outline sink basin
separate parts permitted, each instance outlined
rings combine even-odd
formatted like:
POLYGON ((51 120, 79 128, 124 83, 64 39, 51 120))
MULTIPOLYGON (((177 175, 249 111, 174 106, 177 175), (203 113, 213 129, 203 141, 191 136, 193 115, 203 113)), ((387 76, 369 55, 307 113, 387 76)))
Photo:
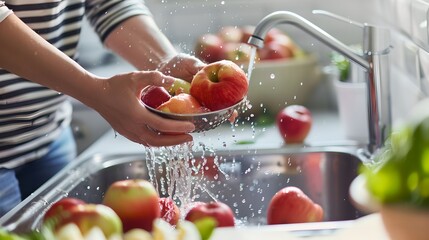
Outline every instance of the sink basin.
MULTIPOLYGON (((272 196, 280 189, 287 186, 295 186, 300 188, 315 202, 321 205, 325 212, 324 221, 335 221, 352 220, 364 215, 353 206, 348 194, 350 184, 356 176, 361 161, 356 154, 356 149, 348 147, 300 147, 296 148, 267 149, 250 151, 246 150, 216 151, 216 155, 219 163, 214 173, 208 170, 201 174, 195 175, 199 189, 194 201, 206 201, 217 199, 227 204, 234 210, 239 224, 248 226, 265 224, 266 209, 272 196)), ((88 159, 74 162, 58 174, 5 216, 0 219, 0 226, 5 226, 8 230, 20 233, 40 227, 42 213, 54 202, 65 196, 79 198, 90 203, 100 203, 107 188, 113 181, 130 178, 138 178, 151 179, 146 164, 146 154, 141 153, 118 155, 95 155, 88 159)), ((213 153, 194 153, 196 163, 201 163, 213 157, 213 153)), ((160 196, 165 195, 165 191, 160 191, 160 196)))

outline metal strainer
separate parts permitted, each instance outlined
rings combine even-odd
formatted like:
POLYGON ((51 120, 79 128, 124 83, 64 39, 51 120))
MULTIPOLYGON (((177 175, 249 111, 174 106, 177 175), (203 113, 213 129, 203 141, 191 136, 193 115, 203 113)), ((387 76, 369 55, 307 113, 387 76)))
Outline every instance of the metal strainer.
POLYGON ((212 111, 204 113, 194 114, 180 114, 168 113, 160 111, 150 107, 145 104, 146 108, 152 112, 162 117, 177 120, 187 121, 192 122, 195 126, 195 130, 192 132, 202 132, 210 130, 215 128, 219 126, 230 118, 235 109, 239 114, 244 113, 248 108, 249 102, 245 96, 241 101, 230 107, 216 111, 212 111))

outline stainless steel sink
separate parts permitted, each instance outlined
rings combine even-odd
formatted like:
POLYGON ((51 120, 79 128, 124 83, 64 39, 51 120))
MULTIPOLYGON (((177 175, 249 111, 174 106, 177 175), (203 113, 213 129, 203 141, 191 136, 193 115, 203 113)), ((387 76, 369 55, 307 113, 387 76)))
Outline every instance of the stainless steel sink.
MULTIPOLYGON (((351 203, 348 192, 350 183, 357 175, 357 171, 361 161, 357 156, 355 148, 343 147, 304 147, 300 148, 292 148, 270 149, 249 151, 245 150, 218 151, 214 154, 218 157, 220 167, 217 174, 206 172, 202 175, 196 175, 199 192, 194 201, 208 201, 214 198, 224 202, 231 206, 235 212, 237 219, 245 225, 263 225, 265 221, 266 210, 270 199, 278 190, 286 186, 296 186, 302 189, 308 196, 321 205, 325 212, 325 221, 338 221, 355 219, 363 215, 351 203)), ((91 203, 100 203, 107 187, 114 181, 130 178, 150 178, 146 163, 146 155, 142 153, 121 155, 98 155, 73 163, 54 177, 31 196, 6 215, 0 219, 0 225, 12 231, 19 233, 38 228, 42 214, 50 204, 65 196, 76 197, 91 203)), ((194 153, 196 163, 200 163, 213 156, 213 154, 194 153)), ((165 191, 159 194, 164 195, 165 191)))

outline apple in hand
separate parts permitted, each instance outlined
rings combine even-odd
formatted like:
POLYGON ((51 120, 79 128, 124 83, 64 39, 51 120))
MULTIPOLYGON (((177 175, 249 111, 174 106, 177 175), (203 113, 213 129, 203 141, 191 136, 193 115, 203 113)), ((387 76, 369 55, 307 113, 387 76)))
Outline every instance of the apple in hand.
POLYGON ((128 179, 126 180, 119 180, 110 185, 104 196, 102 203, 111 208, 116 212, 122 221, 124 230, 125 232, 134 228, 139 228, 150 232, 152 229, 154 220, 160 217, 159 195, 153 185, 148 181, 141 179, 128 179))
POLYGON ((313 202, 310 198, 297 187, 290 186, 282 189, 277 192, 273 197, 270 202, 268 206, 267 213, 267 224, 281 224, 296 223, 315 222, 323 220, 323 210, 318 204, 313 202))
POLYGON ((178 94, 172 97, 166 102, 160 105, 157 109, 157 110, 168 113, 185 114, 191 114, 208 112, 209 110, 201 105, 196 98, 189 94, 183 93, 178 94))
POLYGON ((59 218, 63 215, 68 213, 69 209, 77 205, 86 204, 85 202, 81 200, 76 198, 67 197, 61 199, 50 206, 44 215, 43 220, 45 221, 49 219, 54 217, 59 218))
POLYGON ((223 41, 218 35, 209 33, 208 33, 201 35, 197 40, 195 47, 195 56, 203 61, 208 63, 215 62, 221 60, 225 58, 223 47, 223 41))
POLYGON ((238 65, 231 61, 225 60, 220 61, 208 64, 201 69, 193 78, 191 83, 190 94, 196 98, 202 105, 213 111, 220 110, 231 106, 237 103, 245 97, 247 93, 249 83, 246 74, 238 65))
POLYGON ((234 214, 232 210, 229 206, 224 203, 217 201, 219 202, 200 203, 193 205, 185 216, 185 220, 192 222, 196 222, 196 221, 207 217, 211 217, 215 219, 217 223, 217 227, 230 227, 235 225, 235 221, 234 214))
POLYGON ((97 227, 101 230, 106 238, 117 235, 121 235, 123 230, 121 220, 117 214, 112 209, 107 206, 100 204, 78 204, 68 209, 61 217, 57 218, 52 222, 44 222, 44 224, 50 224, 54 223, 54 230, 59 231, 63 227, 70 224, 75 224, 79 229, 83 236, 87 235, 93 227, 97 227))
POLYGON ((145 88, 144 88, 142 92, 141 99, 146 105, 155 109, 163 103, 167 101, 171 98, 171 96, 167 90, 163 87, 150 85, 145 88))
POLYGON ((277 115, 276 120, 277 126, 279 130, 282 137, 286 143, 302 143, 305 139, 310 131, 312 124, 312 116, 310 111, 306 107, 299 105, 290 105, 281 110, 277 115))
POLYGON ((161 218, 165 220, 167 222, 172 225, 176 225, 178 222, 180 218, 180 211, 178 207, 175 203, 172 198, 164 197, 160 198, 159 197, 159 202, 161 214, 160 213, 161 218))

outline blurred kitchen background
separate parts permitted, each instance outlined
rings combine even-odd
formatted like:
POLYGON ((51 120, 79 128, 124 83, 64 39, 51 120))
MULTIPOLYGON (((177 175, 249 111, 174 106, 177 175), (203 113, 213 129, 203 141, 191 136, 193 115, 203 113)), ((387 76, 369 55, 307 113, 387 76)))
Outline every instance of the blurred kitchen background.
MULTIPOLYGON (((355 21, 388 27, 392 30, 390 64, 392 114, 395 121, 400 120, 415 103, 429 94, 429 29, 427 23, 429 16, 429 0, 326 0, 322 1, 310 0, 266 0, 262 1, 244 0, 146 0, 146 4, 150 7, 156 21, 161 29, 175 45, 184 52, 192 53, 196 38, 204 33, 215 32, 225 25, 239 26, 248 25, 255 25, 265 16, 274 11, 283 10, 295 12, 311 21, 341 41, 349 45, 360 44, 362 40, 362 29, 354 25, 325 16, 312 14, 312 10, 318 9, 332 12, 355 21)), ((135 69, 121 60, 104 48, 97 37, 89 26, 85 25, 80 46, 80 64, 92 72, 104 76, 108 76, 117 73, 135 69)), ((111 128, 97 113, 73 99, 74 107, 73 127, 78 144, 78 152, 82 151, 111 128)), ((315 54, 322 69, 331 64, 331 49, 294 26, 277 26, 284 31, 307 52, 315 54)), ((324 74, 318 84, 304 104, 314 108, 330 111, 337 111, 337 105, 331 77, 323 70, 324 74)))

